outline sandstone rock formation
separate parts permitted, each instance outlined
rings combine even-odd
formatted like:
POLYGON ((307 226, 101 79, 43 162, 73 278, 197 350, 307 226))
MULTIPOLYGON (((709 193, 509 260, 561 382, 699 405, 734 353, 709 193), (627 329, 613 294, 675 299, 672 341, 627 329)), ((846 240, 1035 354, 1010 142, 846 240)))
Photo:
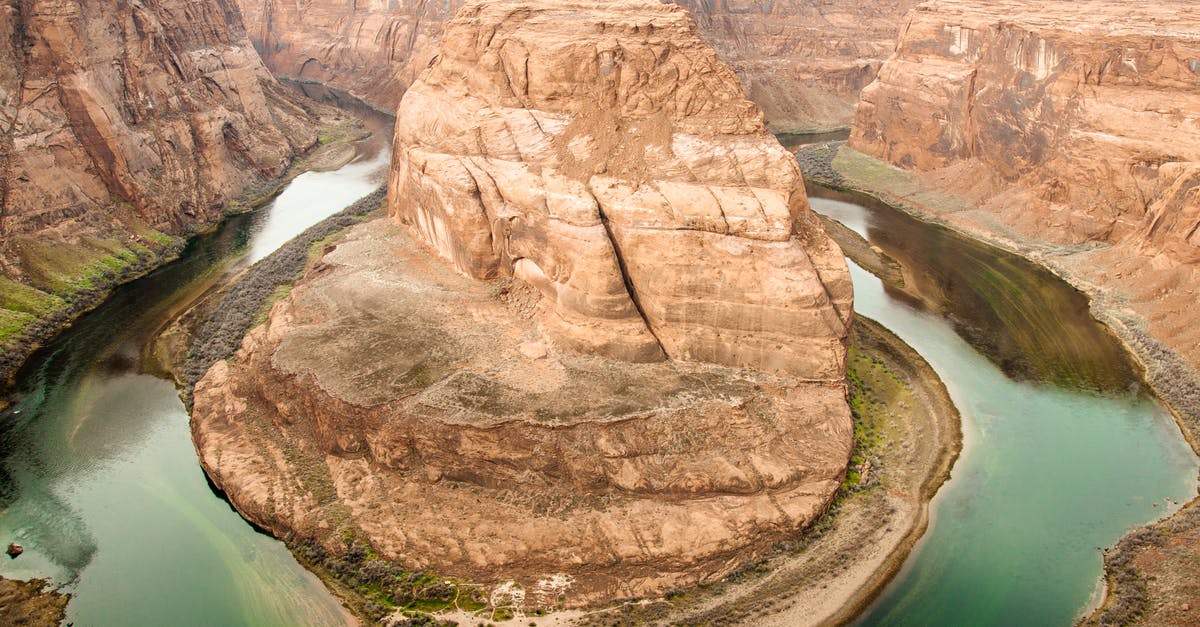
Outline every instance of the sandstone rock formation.
POLYGON ((134 4, 104 0, 6 0, 0 4, 0 202, 0 330, 0 344, 8 354, 8 331, 31 325, 65 307, 57 297, 78 290, 90 291, 112 282, 126 266, 151 266, 171 240, 165 234, 180 234, 220 216, 225 203, 252 182, 281 174, 294 154, 317 141, 312 115, 267 72, 248 39, 236 10, 219 1, 151 0, 134 4))
POLYGON ((734 76, 699 39, 685 10, 650 0, 497 0, 469 3, 447 27, 441 55, 407 94, 399 112, 389 204, 392 217, 360 225, 335 244, 247 338, 234 359, 216 363, 194 389, 193 433, 204 469, 244 515, 278 535, 311 539, 343 552, 347 537, 369 542, 376 554, 404 565, 489 585, 492 603, 546 607, 643 596, 722 577, 823 513, 843 477, 853 440, 843 371, 852 292, 844 259, 810 215, 794 159, 764 130, 760 111, 745 99, 734 76))
POLYGON ((467 5, 447 27, 440 56, 405 95, 398 112, 392 174, 389 180, 389 210, 463 273, 482 280, 511 275, 538 287, 552 305, 545 323, 562 344, 620 359, 649 362, 662 356, 753 368, 810 379, 840 379, 852 290, 841 253, 812 218, 796 161, 766 132, 759 109, 746 100, 732 73, 697 36, 687 13, 677 7, 616 3, 602 11, 589 4, 562 3, 562 7, 501 3, 467 5))
MULTIPOLYGON (((870 2, 781 0, 767 3, 732 0, 708 1, 678 0, 695 15, 705 39, 735 68, 749 94, 764 110, 776 133, 821 130, 849 126, 859 90, 872 80, 882 59, 890 53, 903 16, 918 0, 874 0, 870 2)), ((391 111, 405 90, 434 56, 442 26, 463 0, 351 3, 316 0, 293 2, 281 0, 239 0, 251 37, 271 70, 293 78, 318 81, 346 89, 384 110, 391 111)))
POLYGON ((850 145, 863 152, 921 172, 932 186, 961 193, 981 205, 979 214, 955 218, 995 232, 997 223, 1018 237, 1056 244, 1113 247, 1088 256, 1076 266, 1082 280, 1128 292, 1156 335, 1200 365, 1200 332, 1178 312, 1191 310, 1196 298, 1195 264, 1200 260, 1200 193, 1200 8, 1187 1, 1132 5, 1114 0, 1043 3, 1015 0, 981 3, 958 0, 936 0, 916 8, 903 32, 896 54, 885 64, 876 83, 864 91, 850 145))

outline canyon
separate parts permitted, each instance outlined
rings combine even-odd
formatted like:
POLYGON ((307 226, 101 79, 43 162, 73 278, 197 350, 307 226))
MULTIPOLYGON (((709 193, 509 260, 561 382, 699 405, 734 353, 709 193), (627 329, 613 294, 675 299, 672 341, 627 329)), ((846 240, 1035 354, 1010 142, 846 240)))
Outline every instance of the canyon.
POLYGON ((1187 317, 1196 295, 1200 204, 1200 9, 1183 1, 1131 7, 1124 3, 1100 0, 1032 7, 1023 2, 976 3, 957 0, 936 0, 913 11, 895 52, 863 95, 849 146, 916 173, 930 188, 955 194, 968 209, 935 212, 939 217, 1020 245, 1022 241, 1059 258, 1062 266, 1082 282, 1125 294, 1152 334, 1197 366, 1200 362, 1200 333, 1187 317))
POLYGON ((184 243, 178 237, 217 220, 243 188, 282 175, 294 156, 316 144, 319 109, 283 88, 264 66, 247 37, 236 9, 215 0, 192 2, 157 0, 133 5, 105 0, 12 0, 0 7, 0 246, 0 379, 6 380, 32 347, 54 333, 67 318, 94 304, 107 289, 176 255, 184 243))
POLYGON ((321 256, 227 361, 217 361, 195 388, 193 434, 205 471, 247 518, 278 536, 311 541, 336 554, 365 542, 378 558, 481 585, 491 605, 541 609, 642 597, 721 578, 820 517, 844 478, 853 439, 845 376, 852 293, 845 259, 811 214, 796 160, 767 132, 761 110, 748 101, 734 73, 700 37, 687 10, 649 0, 587 1, 501 0, 469 3, 448 23, 436 59, 406 92, 398 110, 386 218, 365 223, 326 245, 321 256))
MULTIPOLYGON (((1092 296, 1092 313, 1109 324, 1141 361, 1150 384, 1170 406, 1189 443, 1200 433, 1200 336, 1193 319, 1200 278, 1200 9, 1188 1, 1139 4, 1100 0, 1065 3, 930 1, 915 8, 903 30, 895 54, 884 63, 874 84, 864 90, 849 144, 833 161, 841 184, 869 191, 925 216, 1032 257, 1092 296)), ((1136 531, 1106 553, 1108 596, 1087 624, 1187 624, 1197 591, 1185 573, 1194 571, 1198 523, 1194 503, 1173 517, 1136 531)))
MULTIPOLYGON (((779 0, 767 3, 742 0, 678 0, 693 13, 703 37, 738 74, 749 97, 763 109, 774 132, 812 132, 849 127, 860 90, 873 79, 881 61, 892 51, 898 26, 917 0, 879 0, 872 2, 779 0)), ((340 86, 384 111, 392 111, 406 89, 434 57, 442 26, 462 4, 462 0, 436 1, 420 0, 357 2, 349 4, 327 0, 239 0, 250 36, 269 68, 282 76, 340 86)))

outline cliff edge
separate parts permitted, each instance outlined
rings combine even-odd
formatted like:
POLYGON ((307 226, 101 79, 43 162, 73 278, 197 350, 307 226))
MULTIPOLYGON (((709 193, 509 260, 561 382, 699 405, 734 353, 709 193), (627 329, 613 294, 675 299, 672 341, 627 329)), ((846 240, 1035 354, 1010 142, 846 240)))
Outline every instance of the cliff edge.
POLYGON ((658 595, 677 587, 717 580, 803 529, 826 510, 844 475, 854 437, 844 378, 852 292, 844 258, 810 215, 795 160, 769 134, 732 73, 699 38, 686 10, 649 0, 591 1, 498 0, 468 3, 447 25, 440 54, 404 98, 399 111, 387 218, 357 226, 324 253, 229 362, 218 362, 195 387, 193 433, 205 470, 244 515, 277 535, 313 542, 336 554, 364 541, 379 559, 480 584, 493 606, 552 607, 658 595))

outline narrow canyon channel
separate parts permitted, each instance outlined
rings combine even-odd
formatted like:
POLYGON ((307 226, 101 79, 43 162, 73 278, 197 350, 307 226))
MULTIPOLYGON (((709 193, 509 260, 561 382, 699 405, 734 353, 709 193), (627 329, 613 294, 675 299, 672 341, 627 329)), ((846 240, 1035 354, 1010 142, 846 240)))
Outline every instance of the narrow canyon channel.
POLYGON ((1085 297, 1051 274, 1015 256, 966 240, 943 228, 927 224, 865 196, 834 192, 809 184, 813 210, 855 231, 903 273, 885 281, 852 262, 856 311, 885 325, 920 353, 942 377, 963 418, 964 448, 950 479, 933 500, 930 528, 892 583, 855 623, 861 625, 1067 625, 1101 593, 1102 552, 1132 527, 1166 516, 1196 495, 1197 460, 1169 413, 1141 389, 1136 372, 1119 343, 1089 316, 1085 297))
POLYGON ((0 419, 0 539, 22 543, 26 551, 19 559, 0 562, 0 576, 14 578, 48 577, 72 594, 67 620, 79 625, 333 625, 351 623, 351 617, 315 576, 301 567, 282 543, 256 532, 210 489, 196 458, 188 425, 189 416, 173 382, 151 375, 143 357, 158 330, 220 276, 229 276, 263 257, 311 225, 373 191, 384 181, 390 157, 392 119, 360 108, 353 111, 366 120, 373 136, 358 143, 356 159, 338 170, 298 175, 271 203, 250 214, 229 218, 214 232, 194 239, 181 259, 119 289, 102 306, 80 319, 68 332, 38 353, 19 375, 17 402, 0 419))

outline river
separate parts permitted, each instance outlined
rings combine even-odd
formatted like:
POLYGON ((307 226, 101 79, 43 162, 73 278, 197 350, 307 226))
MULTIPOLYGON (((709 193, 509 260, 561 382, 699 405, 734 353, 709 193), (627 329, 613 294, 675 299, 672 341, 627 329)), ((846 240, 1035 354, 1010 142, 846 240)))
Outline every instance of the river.
MULTIPOLYGON (((814 190, 813 207, 859 233, 905 266, 905 289, 896 289, 852 264, 857 310, 890 328, 922 354, 941 375, 964 418, 964 450, 949 481, 934 499, 931 528, 893 582, 858 621, 862 625, 1067 625, 1095 595, 1101 571, 1101 551, 1132 526, 1166 515, 1195 494, 1198 462, 1168 414, 1141 390, 1135 370, 1115 340, 1089 317, 1083 296, 1032 264, 964 239, 863 198, 814 190)), ((269 253, 299 232, 369 192, 382 182, 389 156, 390 119, 366 113, 375 134, 361 145, 356 161, 334 172, 308 173, 296 178, 271 204, 252 214, 229 219, 216 232, 194 239, 182 259, 124 287, 33 358, 20 375, 18 400, 0 419, 0 540, 22 542, 26 554, 0 563, 0 575, 15 578, 49 577, 73 595, 67 618, 79 625, 336 625, 351 620, 338 601, 276 541, 256 532, 210 490, 196 459, 188 428, 188 416, 173 384, 154 375, 142 356, 158 329, 206 288, 269 253)))
POLYGON ((885 325, 919 352, 941 376, 963 418, 964 448, 951 477, 933 500, 931 526, 895 579, 857 621, 857 625, 1069 625, 1100 591, 1103 547, 1112 545, 1129 529, 1172 512, 1195 495, 1198 462, 1169 413, 1142 390, 1136 372, 1118 341, 1088 315, 1086 298, 1048 272, 1024 260, 915 219, 864 196, 838 193, 810 186, 812 209, 844 224, 906 267, 903 291, 851 263, 856 311, 885 325))
POLYGON ((148 373, 158 369, 142 359, 159 328, 209 286, 263 257, 300 232, 369 193, 384 181, 390 157, 391 118, 356 108, 374 134, 359 144, 356 159, 336 171, 302 173, 270 203, 253 213, 228 219, 215 232, 193 239, 181 259, 118 289, 103 305, 78 320, 69 331, 39 352, 19 374, 17 401, 0 419, 0 540, 21 542, 26 552, 17 559, 0 561, 0 577, 17 578, 48 577, 72 595, 66 619, 78 625, 347 625, 353 619, 315 576, 300 566, 282 543, 254 530, 209 488, 192 446, 186 410, 173 383, 148 373))

